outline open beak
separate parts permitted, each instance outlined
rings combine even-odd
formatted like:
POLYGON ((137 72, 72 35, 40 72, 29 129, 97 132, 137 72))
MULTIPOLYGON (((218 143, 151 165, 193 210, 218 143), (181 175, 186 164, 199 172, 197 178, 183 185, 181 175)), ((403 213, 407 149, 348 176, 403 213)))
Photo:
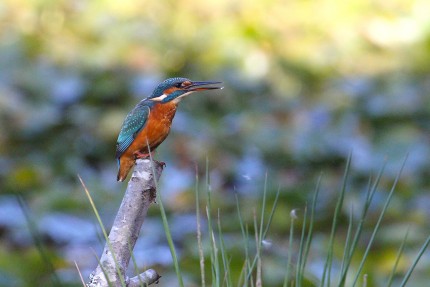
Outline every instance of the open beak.
POLYGON ((192 82, 192 84, 185 89, 190 92, 193 91, 201 91, 208 90, 221 89, 224 87, 219 85, 223 83, 222 82, 214 81, 195 81, 197 82, 192 82))

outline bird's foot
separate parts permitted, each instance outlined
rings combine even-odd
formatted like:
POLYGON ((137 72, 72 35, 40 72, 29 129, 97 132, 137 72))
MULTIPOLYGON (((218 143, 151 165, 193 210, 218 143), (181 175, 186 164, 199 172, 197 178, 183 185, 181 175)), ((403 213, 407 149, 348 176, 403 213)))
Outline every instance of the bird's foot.
POLYGON ((164 169, 166 167, 166 163, 162 161, 157 161, 162 167, 164 169))
POLYGON ((145 159, 150 157, 150 154, 148 153, 143 153, 139 151, 136 151, 134 154, 135 159, 145 159))
MULTIPOLYGON (((143 153, 139 151, 136 151, 134 154, 134 156, 135 160, 140 159, 148 159, 152 158, 153 160, 154 156, 153 153, 149 154, 150 153, 143 153)), ((166 163, 161 161, 158 161, 154 160, 162 166, 162 168, 166 167, 166 163)))

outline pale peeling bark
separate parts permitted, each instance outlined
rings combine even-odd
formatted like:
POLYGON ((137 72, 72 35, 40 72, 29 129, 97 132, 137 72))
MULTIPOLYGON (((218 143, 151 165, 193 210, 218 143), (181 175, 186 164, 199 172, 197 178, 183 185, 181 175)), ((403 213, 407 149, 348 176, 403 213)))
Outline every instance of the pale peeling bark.
POLYGON ((118 287, 122 286, 121 277, 127 287, 141 286, 140 280, 145 284, 149 285, 158 281, 160 277, 155 270, 150 269, 130 279, 125 273, 129 264, 131 256, 130 250, 133 250, 148 209, 152 203, 156 201, 156 183, 161 175, 164 164, 156 161, 151 162, 149 159, 141 159, 136 161, 136 164, 120 207, 115 219, 109 235, 110 248, 107 242, 100 260, 100 265, 90 274, 90 282, 86 285, 89 287, 107 287, 109 286, 118 287), (118 263, 119 275, 115 265, 115 261, 118 263), (111 284, 109 284, 104 274, 106 274, 111 284), (155 181, 154 178, 153 170, 155 170, 155 181), (114 254, 115 260, 112 255, 111 250, 114 254))

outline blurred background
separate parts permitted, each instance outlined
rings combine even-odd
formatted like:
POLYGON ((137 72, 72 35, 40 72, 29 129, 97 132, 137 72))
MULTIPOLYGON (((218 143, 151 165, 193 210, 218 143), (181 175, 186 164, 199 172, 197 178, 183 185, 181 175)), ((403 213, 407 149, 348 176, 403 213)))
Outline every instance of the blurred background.
MULTIPOLYGON (((241 258, 244 252, 235 204, 235 193, 239 198, 244 219, 252 226, 252 210, 260 211, 266 173, 269 206, 280 188, 280 199, 264 252, 263 279, 267 286, 280 286, 284 277, 287 254, 290 211, 297 208, 300 218, 305 205, 312 197, 318 176, 322 174, 321 189, 317 207, 316 231, 306 276, 314 283, 322 272, 331 221, 348 154, 352 151, 352 162, 344 211, 335 252, 341 258, 349 210, 359 211, 369 179, 386 164, 381 184, 372 206, 358 255, 362 254, 387 194, 405 157, 409 155, 393 199, 364 270, 368 275, 368 286, 382 286, 391 271, 397 250, 408 227, 410 232, 404 255, 399 266, 399 276, 403 275, 430 231, 430 16, 430 2, 425 0, 284 1, 280 0, 231 1, 221 0, 194 1, 96 0, 2 0, 0 7, 0 286, 81 286, 74 262, 78 264, 85 279, 94 268, 104 243, 97 222, 77 176, 81 176, 89 189, 106 225, 109 229, 127 184, 116 182, 115 142, 123 119, 136 103, 151 93, 158 83, 168 77, 179 76, 197 80, 219 80, 224 82, 224 90, 196 94, 181 102, 169 137, 158 149, 156 158, 167 163, 160 185, 187 286, 199 286, 198 253, 196 247, 195 182, 198 175, 201 193, 205 191, 206 159, 208 163, 214 213, 219 209, 226 243, 235 259, 241 258), (22 196, 21 206, 15 194, 22 196)), ((153 267, 163 276, 158 286, 176 286, 176 280, 157 205, 153 206, 134 251, 140 268, 153 267)), ((427 286, 430 275, 430 256, 426 251, 412 277, 410 286, 427 286)), ((238 277, 243 261, 232 260, 232 270, 238 277)))

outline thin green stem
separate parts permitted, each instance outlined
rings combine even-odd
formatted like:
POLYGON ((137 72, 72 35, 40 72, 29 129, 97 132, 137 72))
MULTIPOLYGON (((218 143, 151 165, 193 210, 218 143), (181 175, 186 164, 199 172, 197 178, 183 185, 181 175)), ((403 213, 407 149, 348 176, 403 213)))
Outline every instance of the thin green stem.
POLYGON ((159 206, 163 224, 163 226, 168 243, 172 258, 179 285, 180 287, 184 287, 183 279, 178 260, 170 229, 168 222, 167 217, 162 198, 162 195, 158 186, 158 182, 155 176, 156 172, 152 156, 149 145, 147 142, 147 146, 150 157, 152 170, 154 177, 154 182, 157 193, 158 204, 159 206))
MULTIPOLYGON (((348 226, 346 240, 344 248, 343 256, 341 266, 341 272, 340 270, 341 275, 342 275, 346 267, 346 263, 348 260, 349 255, 349 251, 351 244, 351 239, 353 223, 353 218, 352 220, 353 214, 353 206, 351 206, 350 213, 348 220, 348 226)), ((344 286, 344 284, 340 283, 339 282, 339 286, 344 286)))
MULTIPOLYGON (((119 277, 121 284, 121 286, 125 287, 126 285, 124 275, 121 273, 118 261, 117 260, 110 241, 105 228, 102 221, 91 195, 85 184, 80 176, 78 174, 78 177, 83 187, 95 215, 101 228, 109 250, 112 256, 115 266, 116 271, 119 277)), ((107 277, 105 272, 105 276, 108 282, 109 282, 109 278, 107 277)))
POLYGON ((300 267, 301 269, 301 274, 304 274, 305 269, 309 252, 313 237, 313 230, 315 218, 314 219, 315 214, 316 204, 318 198, 320 187, 320 186, 322 175, 320 175, 317 181, 317 184, 315 190, 311 208, 311 214, 309 222, 309 226, 307 236, 302 263, 300 267))
POLYGON ((131 248, 130 242, 126 242, 128 243, 128 247, 131 257, 133 265, 135 272, 138 276, 139 283, 140 287, 147 287, 147 284, 142 281, 138 267, 135 256, 134 257, 132 246, 131 248))
POLYGON ((236 193, 235 195, 237 212, 241 230, 243 240, 245 255, 245 263, 246 268, 245 269, 244 281, 243 286, 248 286, 249 275, 250 277, 252 273, 250 270, 249 252, 249 248, 248 239, 249 238, 248 233, 247 227, 244 223, 241 214, 239 202, 239 199, 236 193))
POLYGON ((296 286, 298 287, 302 287, 303 275, 301 272, 303 270, 301 269, 303 258, 303 254, 305 246, 305 238, 307 219, 307 206, 305 206, 303 223, 302 225, 302 229, 300 241, 299 248, 298 258, 296 266, 296 286))
MULTIPOLYGON (((214 234, 212 226, 210 226, 210 236, 211 240, 212 256, 212 265, 214 273, 215 282, 215 286, 220 286, 220 266, 218 256, 218 248, 216 243, 215 234, 214 234)), ((206 210, 208 215, 210 212, 209 207, 208 206, 206 210)))
POLYGON ((359 266, 358 270, 352 286, 354 287, 357 283, 361 272, 364 266, 364 264, 369 253, 371 247, 378 231, 383 218, 390 203, 396 187, 399 180, 407 159, 407 156, 406 156, 391 188, 379 217, 373 231, 369 241, 366 248, 365 252, 359 266))
POLYGON ((334 249, 334 241, 336 232, 338 225, 338 221, 342 206, 344 201, 344 197, 346 190, 347 179, 349 174, 350 165, 351 161, 352 153, 350 153, 348 157, 344 174, 343 179, 341 191, 337 202, 334 214, 329 242, 328 252, 326 262, 324 266, 323 274, 321 279, 320 286, 324 286, 325 281, 327 276, 327 286, 330 287, 332 262, 334 249))
POLYGON ((404 277, 399 287, 405 287, 411 275, 419 261, 422 255, 423 255, 430 243, 430 235, 426 240, 424 244, 422 246, 416 258, 411 266, 404 277))
POLYGON ((49 270, 52 273, 51 282, 53 286, 63 286, 63 285, 48 254, 47 253, 42 242, 36 223, 33 220, 33 216, 31 216, 29 207, 28 206, 24 199, 21 195, 17 193, 16 196, 21 209, 23 213, 30 233, 34 243, 39 253, 41 258, 45 265, 49 270))
MULTIPOLYGON (((256 272, 256 286, 261 286, 262 284, 261 271, 262 267, 261 256, 261 238, 259 238, 258 227, 257 220, 257 216, 255 210, 254 211, 254 228, 255 232, 256 252, 257 263, 256 272)), ((260 235, 261 233, 261 225, 260 227, 260 235)))
POLYGON ((101 260, 100 259, 94 250, 92 250, 93 254, 95 257, 107 281, 109 287, 112 287, 112 283, 109 279, 108 275, 105 269, 101 263, 101 260))
POLYGON ((219 238, 221 253, 224 270, 224 281, 228 287, 233 286, 232 284, 232 280, 230 272, 230 267, 227 253, 223 236, 220 217, 220 212, 218 209, 218 226, 219 238))
POLYGON ((291 272, 291 263, 293 248, 294 225, 294 222, 296 218, 295 210, 292 210, 290 213, 290 218, 291 216, 290 223, 289 241, 288 252, 287 261, 287 265, 285 274, 283 287, 288 287, 289 277, 289 276, 291 272))
POLYGON ((408 235, 409 233, 409 227, 408 227, 403 240, 397 254, 395 263, 391 272, 387 285, 387 287, 390 287, 392 284, 394 278, 395 272, 396 274, 397 267, 400 261, 400 259, 406 244, 408 235))
POLYGON ((265 239, 267 235, 269 228, 270 228, 273 217, 274 214, 278 203, 280 191, 280 186, 278 186, 277 192, 275 198, 273 205, 273 206, 269 215, 269 217, 265 230, 264 230, 262 239, 265 239))
POLYGON ((260 226, 259 235, 259 239, 258 243, 259 247, 261 247, 261 243, 263 239, 263 232, 264 220, 266 204, 267 190, 268 179, 268 175, 266 171, 265 178, 263 193, 263 198, 261 210, 260 226))
POLYGON ((363 230, 363 227, 368 210, 378 186, 384 172, 386 163, 381 167, 373 185, 370 184, 372 180, 370 176, 369 180, 368 187, 365 201, 360 219, 356 229, 353 241, 343 270, 340 281, 339 286, 344 286, 351 261, 354 254, 363 230))
POLYGON ((199 183, 199 179, 197 165, 196 167, 196 182, 195 186, 196 206, 196 214, 197 234, 198 248, 199 252, 200 264, 201 282, 201 286, 204 287, 206 286, 205 277, 205 271, 204 267, 205 265, 205 261, 203 247, 201 235, 200 207, 199 188, 198 189, 199 183))

